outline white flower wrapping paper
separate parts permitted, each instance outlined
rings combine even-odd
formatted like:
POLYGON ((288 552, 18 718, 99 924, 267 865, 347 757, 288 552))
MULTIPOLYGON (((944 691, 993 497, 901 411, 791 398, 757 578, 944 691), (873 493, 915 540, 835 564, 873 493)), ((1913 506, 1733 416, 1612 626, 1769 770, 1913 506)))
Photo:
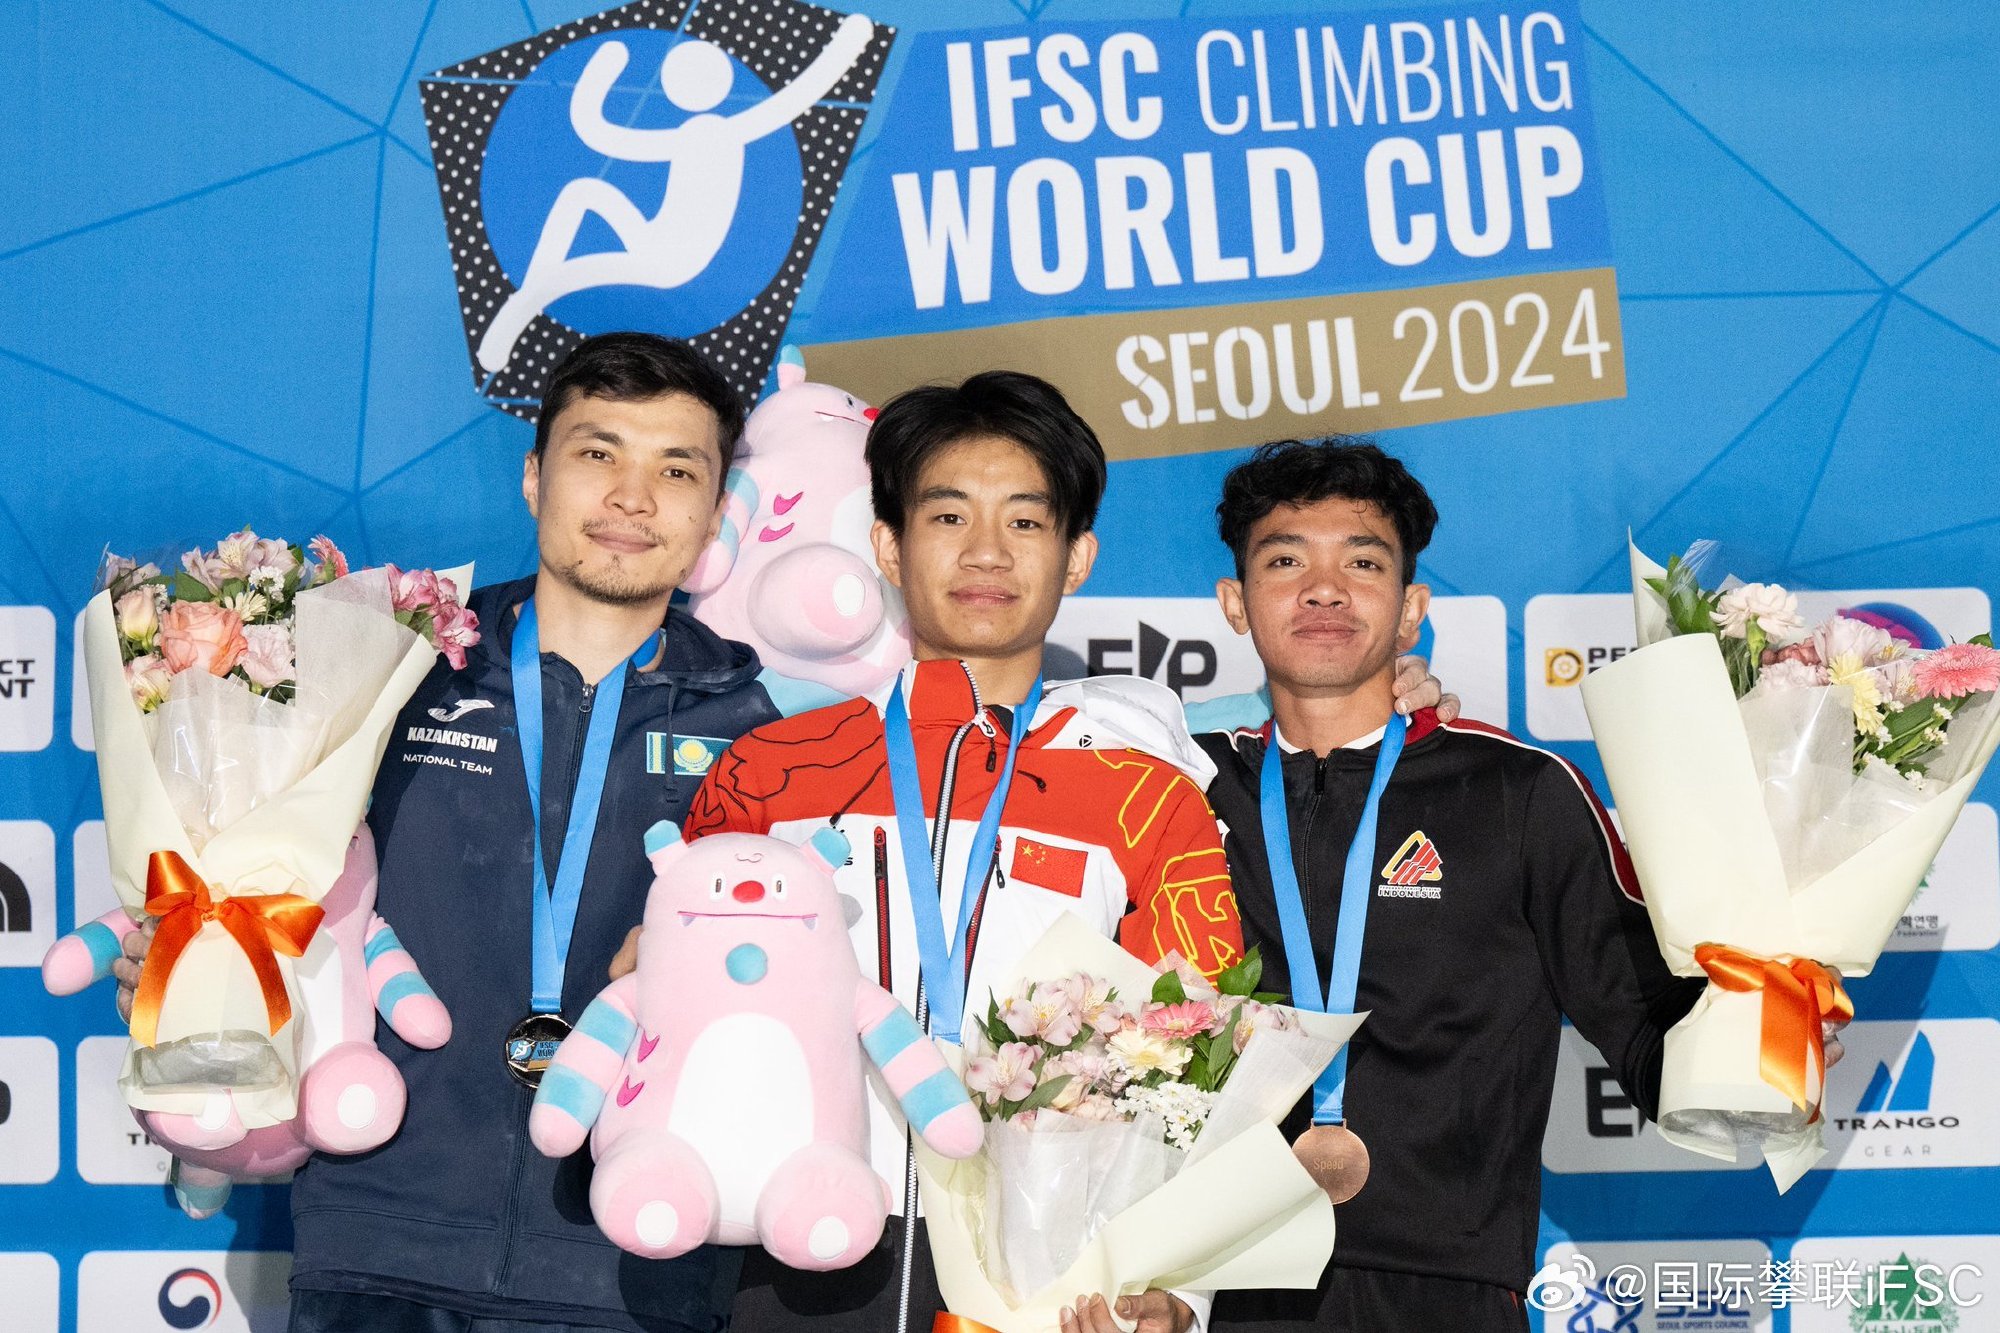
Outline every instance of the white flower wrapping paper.
MULTIPOLYGON (((1155 1287, 1203 1291, 1250 1288, 1310 1288, 1317 1283, 1333 1250, 1334 1207, 1294 1156, 1277 1125, 1366 1016, 1297 1012, 1301 1033, 1257 1034, 1247 1046, 1195 1146, 1171 1178, 1108 1217, 1087 1241, 1064 1244, 1047 1235, 1031 1244, 1024 1236, 989 1237, 990 1151, 959 1161, 943 1159, 916 1143, 922 1199, 940 1289, 951 1312, 1007 1333, 1057 1333, 1060 1310, 1082 1293, 1102 1292, 1111 1300, 1155 1287), (1046 1263, 1051 1253, 1076 1251, 1066 1270, 1038 1290, 1012 1299, 981 1261, 990 1242, 1046 1263), (1307 1038, 1300 1042, 1271 1041, 1258 1056, 1267 1036, 1307 1038)), ((1033 981, 1084 972, 1113 983, 1124 997, 1150 995, 1155 972, 1075 916, 1065 913, 1020 963, 1012 987, 1021 994, 1033 981)), ((1023 1226, 1083 1220, 1073 1212, 1055 1213, 1045 1206, 1020 1212, 1023 1226)), ((1010 1181, 1004 1192, 1025 1204, 1035 1191, 1010 1181)), ((963 1049, 946 1045, 947 1062, 962 1070, 963 1049)), ((1087 1199, 1089 1190, 1079 1182, 1067 1203, 1087 1199)))
MULTIPOLYGON (((1694 953, 1705 943, 1776 961, 1811 960, 1851 978, 1870 972, 2000 740, 2000 709, 1989 695, 1961 709, 1921 788, 1898 777, 1852 773, 1853 728, 1847 686, 1752 692, 1738 702, 1716 641, 1707 634, 1672 635, 1663 599, 1645 582, 1665 571, 1633 547, 1631 560, 1639 649, 1584 680, 1584 703, 1662 955, 1678 975, 1707 976, 1694 953)), ((1669 1141, 1708 1156, 1734 1161, 1741 1146, 1760 1147, 1781 1193, 1824 1155, 1821 1081, 1807 1058, 1806 1110, 1762 1076, 1765 993, 1723 989, 1712 982, 1688 1016, 1666 1035, 1659 1127, 1669 1141)))
MULTIPOLYGON (((299 594, 296 604, 298 690, 294 703, 278 704, 256 697, 238 683, 184 674, 166 703, 150 715, 142 714, 126 683, 111 596, 101 591, 85 608, 83 644, 113 886, 133 920, 144 919, 150 859, 155 852, 176 852, 207 884, 216 902, 228 897, 290 893, 318 901, 338 876, 397 715, 437 656, 424 637, 395 622, 385 570, 361 571, 299 594)), ((276 957, 292 1006, 292 1019, 272 1035, 262 992, 243 949, 220 923, 210 920, 191 940, 171 973, 159 1013, 156 1045, 222 1033, 266 1034, 282 1071, 264 1087, 236 1087, 235 1107, 247 1130, 282 1123, 296 1115, 296 1074, 303 1029, 310 1024, 292 957, 276 957)), ((205 1087, 151 1088, 137 1070, 137 1046, 128 1047, 119 1085, 137 1110, 200 1115, 211 1105, 205 1087)), ((460 587, 470 586, 470 566, 450 572, 460 587)))

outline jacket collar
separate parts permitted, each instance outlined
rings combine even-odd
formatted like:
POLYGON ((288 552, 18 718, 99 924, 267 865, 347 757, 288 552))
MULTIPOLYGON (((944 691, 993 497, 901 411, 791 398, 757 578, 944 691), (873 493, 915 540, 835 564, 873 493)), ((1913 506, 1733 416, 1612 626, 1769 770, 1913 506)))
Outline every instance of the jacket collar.
MULTIPOLYGON (((1261 761, 1263 747, 1275 742, 1284 745, 1284 762, 1288 765, 1309 769, 1318 762, 1318 757, 1309 751, 1294 749, 1279 740, 1276 721, 1272 717, 1256 733, 1260 741, 1255 758, 1261 761)), ((1365 767, 1374 765, 1381 738, 1378 732, 1370 737, 1366 745, 1351 745, 1334 751, 1327 759, 1341 767, 1365 767)), ((1441 728, 1434 708, 1427 708, 1410 715, 1405 740, 1406 747, 1414 745, 1441 728)))
MULTIPOLYGON (((670 684, 684 691, 717 695, 753 682, 762 668, 752 647, 720 636, 678 607, 671 607, 663 624, 664 658, 658 669, 634 674, 629 683, 640 687, 670 684)), ((481 640, 470 652, 469 668, 480 673, 508 673, 515 622, 514 609, 533 592, 535 579, 531 577, 475 588, 467 603, 480 620, 481 640)))
MULTIPOLYGON (((957 727, 979 715, 983 706, 988 709, 986 716, 992 719, 991 706, 1006 708, 1010 716, 1019 710, 1017 705, 993 705, 979 696, 972 674, 965 662, 955 659, 934 659, 912 662, 872 700, 880 707, 885 706, 892 691, 902 689, 912 726, 957 727)), ((1046 702, 1040 716, 1045 720, 1048 713, 1046 702)), ((1024 744, 1033 738, 1024 736, 1024 744)))

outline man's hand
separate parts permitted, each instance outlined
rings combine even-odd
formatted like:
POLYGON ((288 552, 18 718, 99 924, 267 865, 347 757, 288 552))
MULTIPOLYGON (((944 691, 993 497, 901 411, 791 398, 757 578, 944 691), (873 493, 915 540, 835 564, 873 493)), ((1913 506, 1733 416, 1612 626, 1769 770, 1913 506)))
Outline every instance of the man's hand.
MULTIPOLYGON (((1825 1019, 1822 1023, 1822 1036, 1825 1059, 1824 1070, 1828 1071, 1844 1057, 1844 1045, 1837 1035, 1843 1024, 1825 1019)), ((1837 986, 1843 979, 1840 969, 1828 966, 1827 970, 1837 986)))
POLYGON ((113 960, 111 970, 117 981, 115 1003, 121 1019, 130 1025, 132 1008, 140 978, 143 963, 149 949, 158 918, 148 916, 138 927, 125 935, 122 942, 123 957, 113 960))
POLYGON ((1404 655, 1397 659, 1397 673, 1394 684, 1395 705, 1398 712, 1407 716, 1428 707, 1435 707, 1440 723, 1449 723, 1461 715, 1461 703, 1457 695, 1443 693, 1441 683, 1431 675, 1427 659, 1414 655, 1404 655))
MULTIPOLYGON (((1138 1295, 1122 1297, 1116 1302, 1118 1318, 1136 1322, 1134 1333, 1186 1333, 1193 1326, 1193 1313, 1187 1305, 1167 1291, 1149 1290, 1138 1295)), ((1059 1317, 1062 1333, 1122 1333, 1121 1326, 1113 1320, 1111 1309, 1101 1294, 1079 1298, 1073 1307, 1066 1308, 1059 1317)))
POLYGON ((643 926, 634 926, 629 931, 623 943, 609 965, 608 972, 610 979, 615 981, 635 971, 638 964, 638 946, 643 926))

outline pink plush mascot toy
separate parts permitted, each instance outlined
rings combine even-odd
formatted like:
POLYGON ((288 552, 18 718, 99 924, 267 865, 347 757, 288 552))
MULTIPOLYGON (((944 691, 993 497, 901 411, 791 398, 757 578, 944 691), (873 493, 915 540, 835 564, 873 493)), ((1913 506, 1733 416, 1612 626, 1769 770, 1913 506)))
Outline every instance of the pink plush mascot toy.
MULTIPOLYGON (((245 1130, 228 1092, 212 1093, 208 1110, 197 1116, 148 1113, 137 1115, 148 1136, 180 1159, 173 1182, 182 1207, 193 1217, 207 1217, 224 1206, 232 1180, 273 1176, 294 1170, 314 1151, 348 1154, 367 1151, 387 1141, 400 1125, 406 1097, 402 1076, 374 1044, 375 1012, 407 1043, 428 1050, 444 1045, 451 1033, 450 1017, 388 925, 373 910, 377 887, 375 845, 365 824, 351 842, 342 873, 321 902, 326 915, 295 970, 303 1041, 298 1114, 284 1124, 245 1130)), ((108 975, 134 925, 121 907, 83 926, 54 945, 43 961, 43 983, 52 994, 69 995, 108 975)))
POLYGON ((618 1246, 644 1257, 671 1258, 706 1242, 762 1245, 789 1267, 822 1270, 852 1265, 874 1247, 885 1223, 887 1190, 864 1156, 866 1061, 878 1066, 913 1128, 943 1156, 968 1157, 982 1144, 982 1120, 932 1042, 889 993, 861 977, 831 873, 849 854, 840 832, 823 828, 804 849, 764 835, 720 834, 685 844, 674 825, 662 821, 646 837, 656 876, 645 908, 638 969, 603 990, 560 1046, 540 1085, 529 1122, 532 1141, 550 1157, 574 1153, 589 1134, 596 1163, 589 1199, 598 1225, 618 1246))
POLYGON ((729 482, 723 527, 686 579, 692 613, 724 637, 752 644, 765 664, 767 687, 788 713, 871 691, 906 664, 912 651, 900 596, 877 571, 868 535, 873 519, 864 444, 876 411, 838 388, 809 382, 798 350, 786 347, 777 368, 778 389, 751 413, 729 482))

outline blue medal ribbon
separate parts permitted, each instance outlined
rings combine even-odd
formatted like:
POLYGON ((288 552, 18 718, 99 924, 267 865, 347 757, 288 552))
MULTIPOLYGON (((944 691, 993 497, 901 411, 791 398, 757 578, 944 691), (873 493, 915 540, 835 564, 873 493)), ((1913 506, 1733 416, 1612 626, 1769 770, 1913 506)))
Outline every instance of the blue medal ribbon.
POLYGON ((514 630, 510 658, 517 732, 533 819, 532 1011, 538 1014, 559 1014, 565 969, 589 854, 600 809, 628 667, 644 670, 659 653, 660 634, 656 631, 639 651, 598 683, 553 886, 549 881, 542 841, 541 797, 544 745, 543 697, 538 626, 532 598, 522 603, 514 630))
MULTIPOLYGON (((1260 817, 1295 1006, 1320 1013, 1354 1012, 1377 838, 1380 804, 1406 740, 1407 721, 1394 714, 1385 728, 1361 818, 1345 860, 1332 966, 1324 996, 1320 993, 1318 969, 1293 856, 1276 723, 1272 727, 1260 774, 1260 817)), ((1314 1124, 1342 1124, 1348 1051, 1345 1045, 1313 1085, 1314 1124)))
MULTIPOLYGON (((947 942, 943 923, 939 868, 932 860, 915 748, 901 680, 893 692, 884 713, 885 737, 898 831, 920 953, 921 976, 928 996, 934 1036, 955 1044, 961 1044, 965 990, 965 946, 976 901, 997 850, 998 829, 1015 769, 1019 738, 1029 728, 1041 701, 1044 686, 1038 675, 1009 728, 1004 765, 968 851, 964 884, 959 900, 955 935, 947 942)), ((936 818, 949 821, 951 811, 940 808, 936 818)))

